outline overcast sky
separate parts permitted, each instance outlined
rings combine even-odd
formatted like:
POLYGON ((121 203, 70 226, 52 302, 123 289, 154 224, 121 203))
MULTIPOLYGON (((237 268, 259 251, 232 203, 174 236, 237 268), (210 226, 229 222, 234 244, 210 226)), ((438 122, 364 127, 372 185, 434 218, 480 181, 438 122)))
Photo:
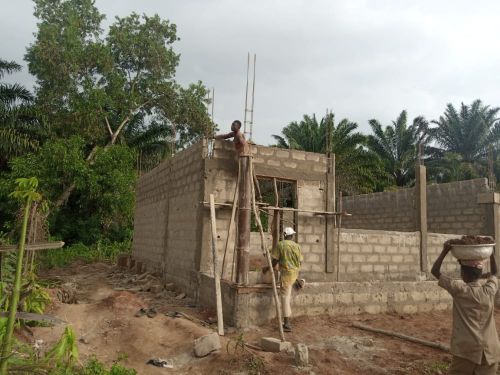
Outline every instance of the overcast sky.
MULTIPOLYGON (((405 108, 411 118, 422 115, 429 119, 438 118, 447 103, 469 103, 478 97, 492 106, 500 106, 500 0, 484 0, 337 0, 256 0, 97 0, 96 5, 106 16, 106 28, 116 15, 125 16, 133 11, 150 15, 156 13, 176 24, 180 40, 175 47, 181 58, 177 78, 183 84, 202 80, 207 86, 215 88, 215 120, 221 128, 227 128, 233 119, 243 119, 244 109, 247 52, 257 53, 254 128, 254 140, 258 143, 268 144, 272 142, 271 134, 279 134, 282 127, 306 114, 324 115, 326 108, 332 109, 338 120, 345 117, 358 123, 363 132, 369 132, 368 119, 375 118, 387 125, 405 108)), ((21 62, 27 46, 33 41, 36 28, 32 2, 28 0, 0 0, 2 11, 0 15, 0 57, 21 62)), ((31 87, 35 81, 26 70, 9 78, 31 87)))

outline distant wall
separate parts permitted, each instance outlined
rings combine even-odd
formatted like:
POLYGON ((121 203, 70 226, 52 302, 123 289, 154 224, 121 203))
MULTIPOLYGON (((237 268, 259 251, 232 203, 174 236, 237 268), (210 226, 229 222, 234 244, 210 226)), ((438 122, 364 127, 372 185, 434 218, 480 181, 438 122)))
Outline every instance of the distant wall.
POLYGON ((349 196, 343 197, 343 209, 352 214, 352 217, 344 217, 342 221, 342 226, 346 228, 398 231, 403 231, 412 232, 416 230, 416 220, 414 196, 414 188, 408 188, 395 191, 349 196))
MULTIPOLYGON (((478 204, 478 195, 488 191, 486 178, 442 184, 427 185, 427 211, 428 231, 438 233, 491 234, 492 227, 488 222, 488 205, 478 204)), ((395 191, 343 197, 343 208, 353 216, 343 218, 342 226, 346 228, 405 231, 411 232, 417 230, 414 188, 409 188, 395 191)))
POLYGON ((428 185, 427 192, 428 230, 432 232, 440 233, 487 234, 492 234, 491 229, 488 225, 488 205, 482 204, 478 204, 478 195, 484 193, 488 192, 487 178, 442 184, 428 185))

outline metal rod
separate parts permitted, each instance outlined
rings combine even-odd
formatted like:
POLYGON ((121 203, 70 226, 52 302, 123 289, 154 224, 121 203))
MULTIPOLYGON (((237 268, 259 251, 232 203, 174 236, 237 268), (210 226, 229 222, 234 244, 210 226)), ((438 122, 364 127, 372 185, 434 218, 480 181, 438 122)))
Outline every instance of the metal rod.
POLYGON ((214 105, 215 99, 214 88, 212 88, 212 94, 211 111, 211 120, 213 124, 214 118, 214 105))
POLYGON ((253 126, 254 106, 254 101, 255 83, 256 63, 256 54, 254 54, 253 71, 253 78, 252 95, 251 110, 250 119, 250 127, 249 140, 252 140, 253 132, 253 126))
POLYGON ((247 58, 247 68, 246 83, 245 98, 245 102, 244 121, 244 133, 246 136, 247 132, 247 114, 248 94, 248 90, 249 70, 250 58, 250 54, 248 51, 247 58))

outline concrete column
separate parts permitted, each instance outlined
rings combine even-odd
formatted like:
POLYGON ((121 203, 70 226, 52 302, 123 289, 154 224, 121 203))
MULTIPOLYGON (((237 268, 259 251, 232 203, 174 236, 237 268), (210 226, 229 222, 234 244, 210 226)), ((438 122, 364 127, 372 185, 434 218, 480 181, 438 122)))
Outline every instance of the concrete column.
POLYGON ((416 216, 416 228, 420 233, 420 266, 421 272, 428 272, 427 245, 427 210, 426 187, 426 167, 417 163, 415 169, 416 181, 415 186, 416 216))
POLYGON ((489 193, 485 193, 479 194, 477 200, 478 204, 484 204, 488 205, 488 210, 487 221, 486 225, 485 232, 488 235, 494 236, 495 242, 495 248, 494 252, 496 261, 499 268, 500 266, 500 193, 491 192, 489 193))
MULTIPOLYGON (((330 273, 334 272, 335 266, 337 264, 336 259, 336 255, 338 258, 338 251, 335 251, 335 216, 326 216, 326 254, 325 258, 326 260, 326 272, 330 273)), ((335 155, 333 154, 329 161, 330 163, 327 174, 326 179, 327 184, 326 189, 326 211, 335 211, 335 155)))

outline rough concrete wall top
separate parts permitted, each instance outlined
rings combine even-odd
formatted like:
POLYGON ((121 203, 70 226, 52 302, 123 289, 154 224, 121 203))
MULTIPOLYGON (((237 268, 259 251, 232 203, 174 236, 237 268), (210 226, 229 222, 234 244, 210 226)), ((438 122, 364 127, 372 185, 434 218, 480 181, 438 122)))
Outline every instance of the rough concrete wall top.
MULTIPOLYGON (((257 174, 264 176, 269 176, 286 179, 297 180, 324 180, 327 169, 327 159, 325 155, 297 150, 286 149, 256 145, 251 146, 254 166, 257 174)), ((233 143, 228 141, 215 141, 213 158, 210 162, 217 168, 228 168, 232 170, 237 169, 236 158, 233 143)))

